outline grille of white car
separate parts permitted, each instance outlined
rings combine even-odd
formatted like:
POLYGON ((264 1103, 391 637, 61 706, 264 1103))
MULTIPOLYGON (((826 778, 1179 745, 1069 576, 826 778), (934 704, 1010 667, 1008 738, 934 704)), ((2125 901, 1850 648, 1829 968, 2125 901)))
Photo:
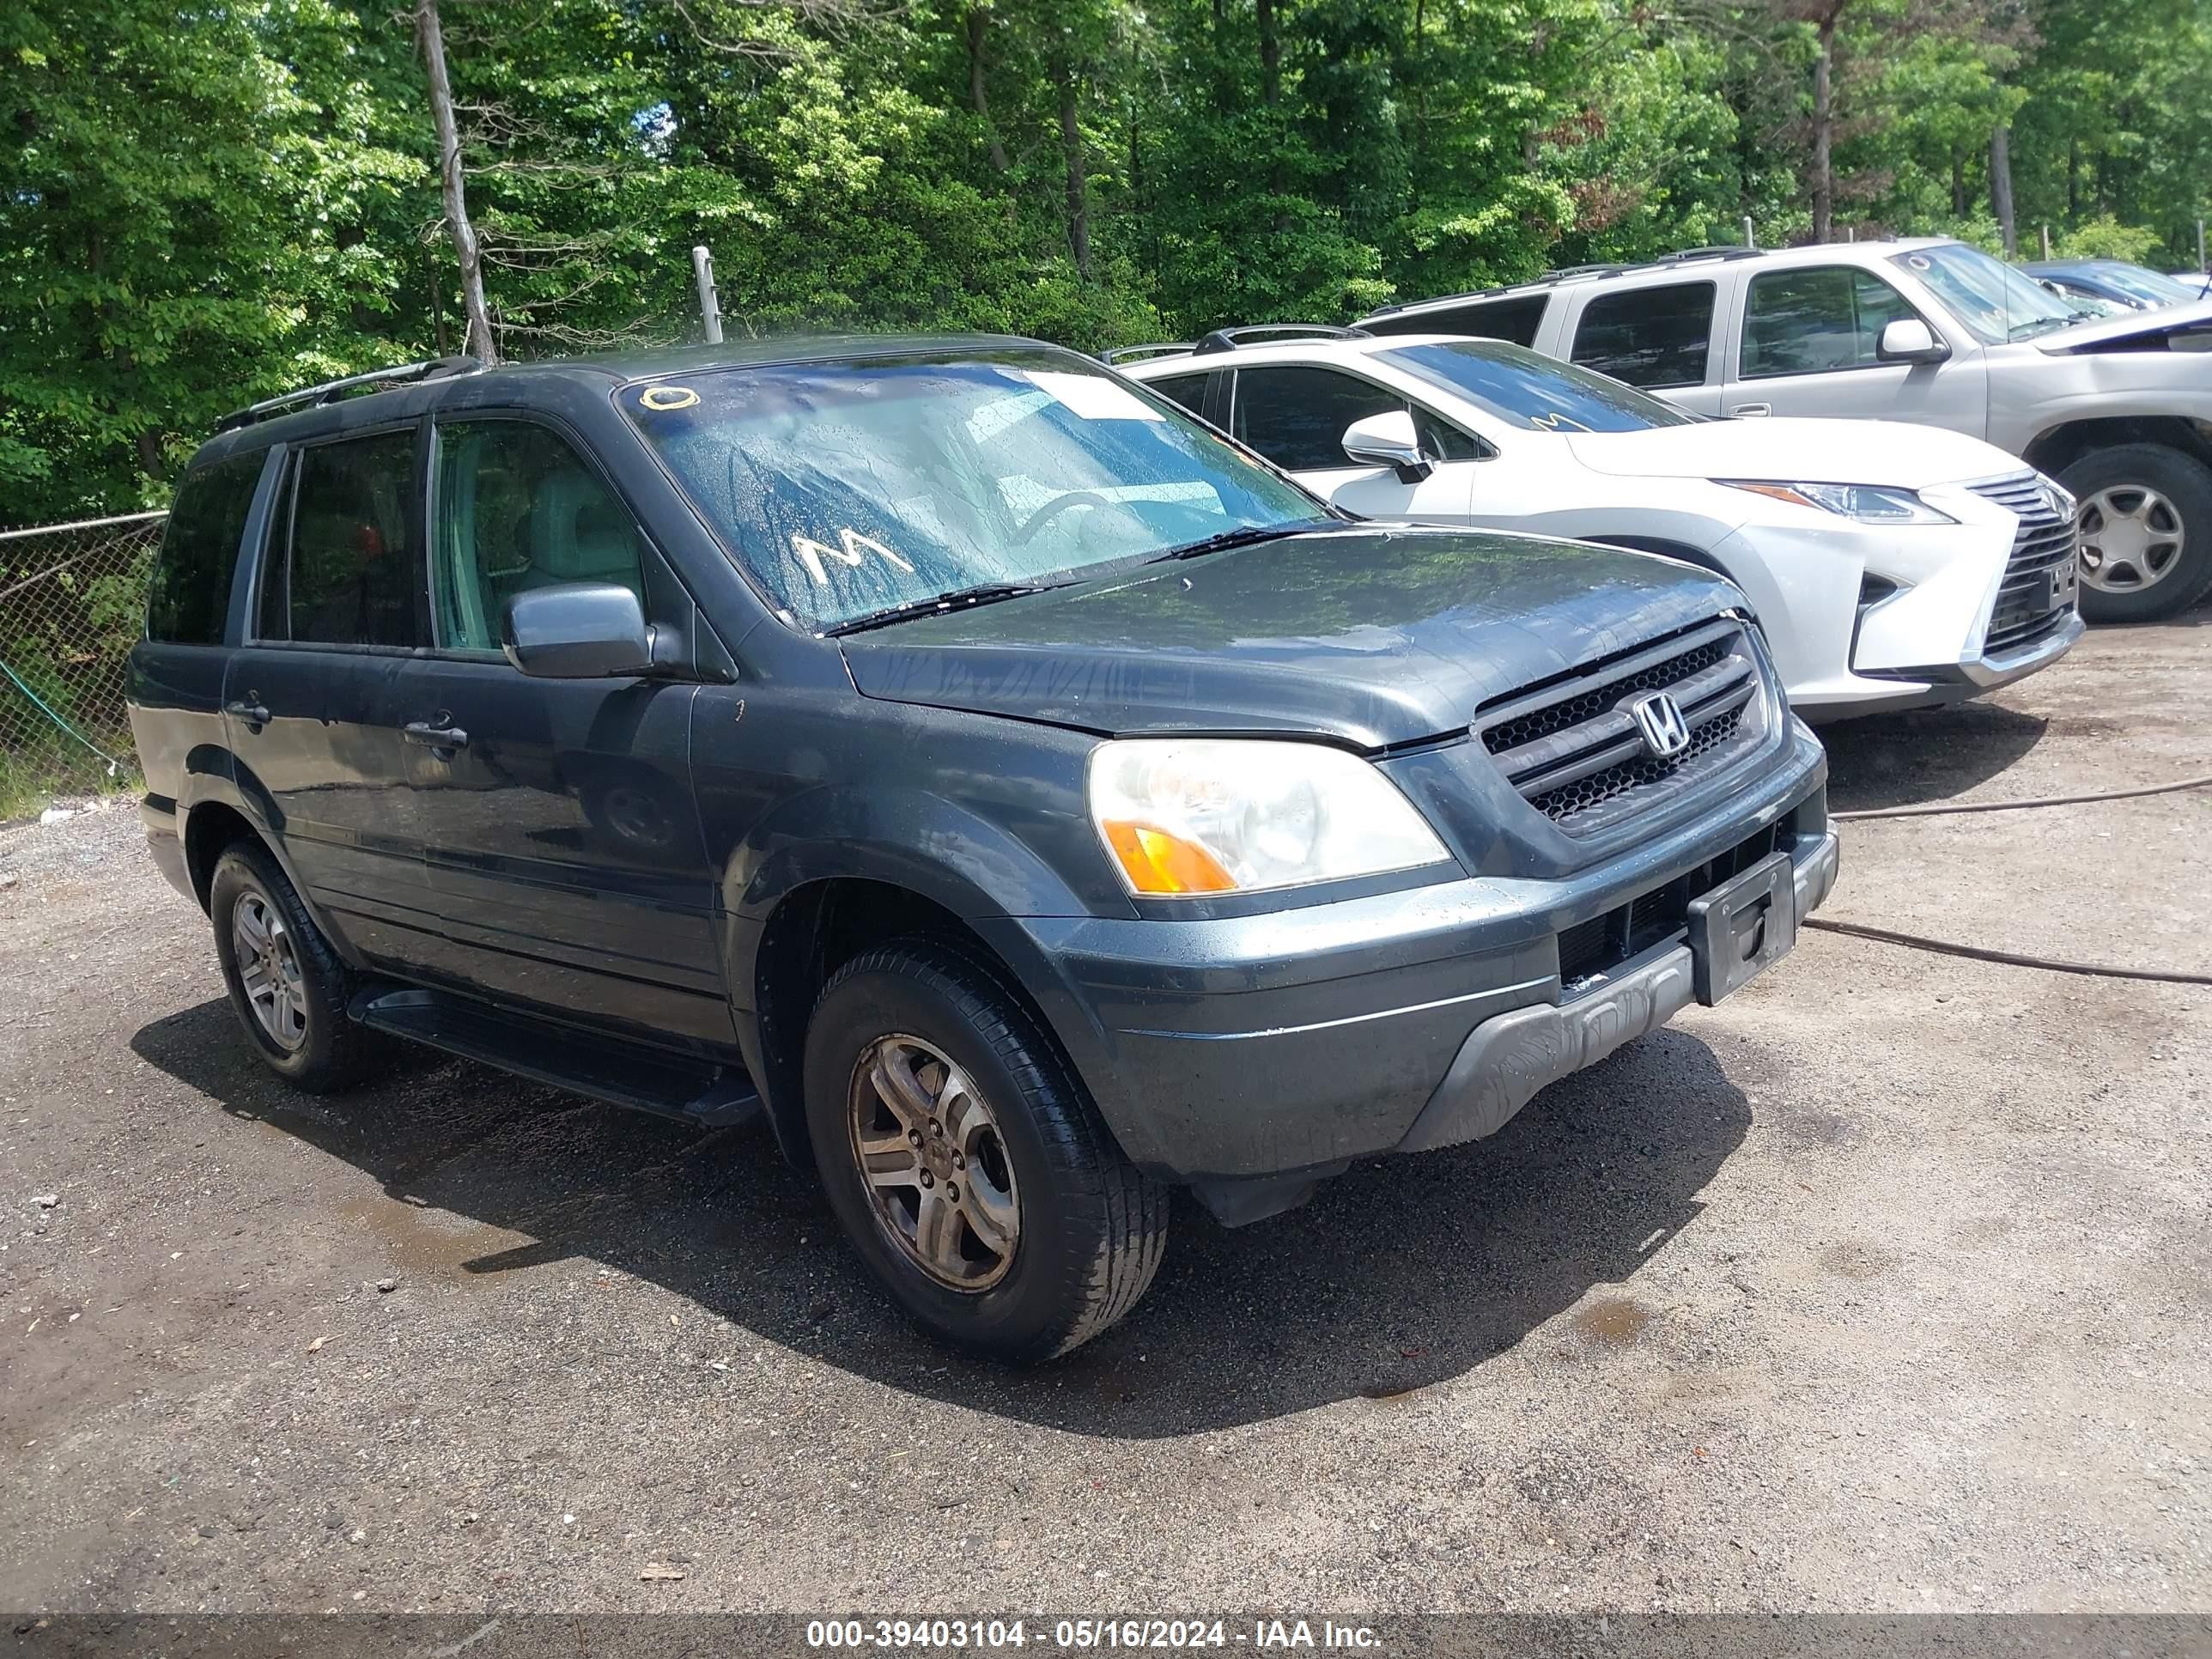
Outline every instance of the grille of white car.
POLYGON ((1984 653, 1994 656, 2026 647, 2057 629, 2074 609, 2072 574, 2078 550, 2077 522, 2058 512, 2038 474, 2029 471, 1971 486, 1974 493, 2017 514, 2020 521, 2014 546, 1984 639, 1984 653))
POLYGON ((1588 836, 1659 803, 1729 764, 1755 744, 1765 726, 1761 672, 1741 623, 1723 617, 1621 653, 1480 710, 1473 728, 1516 791, 1569 836, 1588 836), (1688 743, 1678 753, 1662 757, 1652 754, 1629 707, 1657 691, 1673 697, 1687 727, 1688 743))

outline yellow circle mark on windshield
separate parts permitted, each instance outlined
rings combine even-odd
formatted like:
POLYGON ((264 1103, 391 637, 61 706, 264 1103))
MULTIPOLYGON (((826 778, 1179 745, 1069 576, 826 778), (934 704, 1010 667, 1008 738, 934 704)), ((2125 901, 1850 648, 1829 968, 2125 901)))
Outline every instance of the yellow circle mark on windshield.
POLYGON ((699 394, 691 388, 674 386, 655 386, 645 389, 640 395, 639 400, 643 408, 659 412, 677 410, 695 406, 700 403, 699 394))

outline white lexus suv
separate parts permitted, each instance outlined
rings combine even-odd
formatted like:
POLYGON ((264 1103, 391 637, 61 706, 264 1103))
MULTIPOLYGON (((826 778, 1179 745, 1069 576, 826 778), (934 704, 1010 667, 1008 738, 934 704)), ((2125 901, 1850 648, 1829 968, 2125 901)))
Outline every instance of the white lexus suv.
POLYGON ((1875 418, 1922 422, 1986 440, 2057 479, 2080 501, 2081 608, 2092 622, 2142 622, 2174 616, 2212 592, 2212 300, 2100 319, 1983 251, 1944 239, 1769 249, 1696 248, 1642 265, 1583 266, 1510 288, 1395 306, 1360 321, 1370 333, 1497 337, 1592 368, 1705 415, 1875 418))
POLYGON ((2063 656, 2083 630, 2076 606, 2075 503, 2057 484, 1987 442, 1942 429, 1864 420, 1708 420, 1600 374, 1498 340, 1287 326, 1218 331, 1196 343, 1109 353, 1119 368, 1199 414, 1340 507, 1368 517, 1471 525, 1621 545, 1719 569, 1746 592, 1761 621, 1796 710, 1813 720, 1961 701, 2032 673, 2063 656))

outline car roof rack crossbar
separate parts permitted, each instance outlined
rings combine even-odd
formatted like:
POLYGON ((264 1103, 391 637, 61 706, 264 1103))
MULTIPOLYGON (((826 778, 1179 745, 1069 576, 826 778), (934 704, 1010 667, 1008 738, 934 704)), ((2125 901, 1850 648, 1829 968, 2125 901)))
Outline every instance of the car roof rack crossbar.
POLYGON ((1164 342, 1133 345, 1110 349, 1098 354, 1098 361, 1109 366, 1145 356, 1189 353, 1193 349, 1193 342, 1164 342))
POLYGON ((1271 324, 1220 328, 1206 334, 1192 349, 1192 356, 1210 355, 1233 349, 1237 346, 1275 337, 1303 337, 1341 339, 1370 338, 1373 335, 1364 329, 1314 324, 1271 324))
POLYGON ((407 384, 477 371, 483 366, 474 356, 454 356, 374 370, 328 381, 258 402, 223 416, 216 425, 218 432, 247 426, 284 412, 333 401, 358 388, 407 384))

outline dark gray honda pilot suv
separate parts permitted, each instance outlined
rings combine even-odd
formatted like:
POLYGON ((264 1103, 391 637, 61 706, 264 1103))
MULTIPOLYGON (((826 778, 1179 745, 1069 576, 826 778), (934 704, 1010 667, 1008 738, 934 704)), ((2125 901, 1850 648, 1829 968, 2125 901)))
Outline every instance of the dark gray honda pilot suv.
POLYGON ((866 338, 485 370, 454 360, 318 388, 233 416, 190 466, 170 520, 131 681, 153 856, 204 909, 245 1032, 276 1073, 310 1091, 343 1086, 393 1033, 619 1103, 720 1125, 763 1111, 786 1156, 817 1170, 851 1244, 913 1316, 943 1337, 1021 1360, 1065 1352, 1127 1312, 1160 1262, 1172 1182, 1235 1224, 1292 1206, 1352 1160, 1489 1135, 1540 1089, 1780 957, 1835 876, 1821 749, 1791 716, 1741 593, 1688 565, 1591 546, 1349 520, 1158 396, 1072 354, 1020 340, 866 338))

